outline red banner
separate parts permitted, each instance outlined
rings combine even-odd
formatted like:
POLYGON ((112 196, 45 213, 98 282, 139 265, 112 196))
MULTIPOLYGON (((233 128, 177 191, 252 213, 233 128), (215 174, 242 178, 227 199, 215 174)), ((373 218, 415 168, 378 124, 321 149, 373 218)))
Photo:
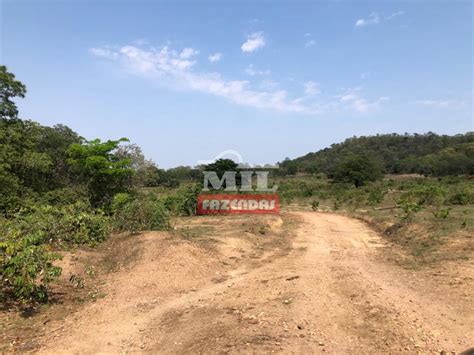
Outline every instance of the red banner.
POLYGON ((280 209, 279 202, 279 198, 277 194, 202 194, 198 196, 197 213, 198 215, 221 214, 278 214, 280 209))

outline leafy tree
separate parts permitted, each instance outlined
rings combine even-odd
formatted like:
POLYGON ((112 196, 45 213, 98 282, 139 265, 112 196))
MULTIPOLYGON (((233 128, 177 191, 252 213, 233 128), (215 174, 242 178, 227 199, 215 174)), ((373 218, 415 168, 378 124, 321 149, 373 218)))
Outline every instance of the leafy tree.
POLYGON ((375 181, 381 178, 382 176, 380 167, 374 159, 366 156, 361 155, 349 154, 338 164, 335 167, 332 174, 332 178, 337 182, 345 182, 352 183, 357 187, 363 186, 370 181, 375 181))
POLYGON ((18 115, 18 110, 16 104, 12 100, 12 98, 17 97, 23 98, 26 93, 26 86, 19 81, 15 79, 15 75, 7 71, 7 67, 3 65, 0 65, 0 119, 16 119, 18 115))
POLYGON ((138 187, 150 186, 154 186, 157 178, 157 168, 154 162, 146 159, 141 149, 138 145, 134 144, 126 144, 118 146, 114 154, 120 160, 129 159, 131 163, 130 167, 135 171, 132 178, 132 185, 138 187))
POLYGON ((89 192, 89 198, 91 203, 94 207, 107 206, 111 203, 113 196, 117 193, 125 191, 130 187, 130 178, 133 173, 131 166, 131 159, 121 159, 114 154, 121 142, 128 142, 128 139, 124 138, 117 140, 110 140, 102 142, 98 139, 90 141, 86 141, 81 144, 77 143, 72 144, 68 150, 68 158, 67 162, 72 166, 78 182, 85 184, 89 192))
POLYGON ((220 178, 226 171, 237 171, 238 165, 237 163, 230 159, 219 159, 214 162, 210 164, 206 165, 204 170, 209 171, 215 171, 220 178))

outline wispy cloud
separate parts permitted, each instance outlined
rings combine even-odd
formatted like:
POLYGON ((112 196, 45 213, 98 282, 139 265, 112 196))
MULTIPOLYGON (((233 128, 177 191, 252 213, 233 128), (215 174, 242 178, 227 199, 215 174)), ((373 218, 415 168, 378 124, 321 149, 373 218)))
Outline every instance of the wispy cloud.
POLYGON ((179 56, 183 59, 188 59, 199 54, 199 51, 196 50, 192 48, 184 48, 181 52, 179 56))
POLYGON ((305 91, 304 89, 306 95, 311 96, 313 96, 318 94, 321 92, 319 83, 313 82, 314 81, 309 81, 304 84, 305 91))
POLYGON ((264 75, 270 75, 270 70, 266 69, 267 70, 260 70, 256 68, 255 68, 253 64, 251 64, 246 68, 245 72, 246 74, 251 76, 264 75))
POLYGON ((432 107, 437 108, 452 108, 456 109, 465 107, 467 104, 467 102, 463 100, 447 99, 424 99, 422 100, 417 100, 416 103, 420 105, 432 107))
POLYGON ((179 51, 174 50, 167 46, 157 49, 153 47, 146 48, 129 45, 113 49, 109 47, 90 49, 92 55, 110 60, 122 66, 129 72, 173 89, 199 92, 223 98, 234 104, 261 109, 265 109, 287 113, 297 113, 313 115, 332 111, 347 110, 365 113, 379 105, 384 99, 380 98, 375 101, 370 101, 363 97, 361 90, 356 89, 339 96, 330 96, 324 99, 319 95, 320 91, 318 83, 310 81, 304 84, 304 90, 299 96, 290 95, 288 91, 279 87, 278 83, 271 81, 264 84, 253 83, 247 80, 227 80, 220 73, 195 70, 199 51, 189 48, 179 51))
POLYGON ((403 11, 397 11, 383 18, 381 18, 377 12, 372 12, 367 18, 363 18, 359 19, 355 22, 355 27, 365 27, 371 25, 375 25, 379 24, 383 22, 390 21, 397 17, 404 15, 406 13, 403 11))
POLYGON ((217 62, 221 60, 223 55, 222 54, 222 53, 217 52, 208 56, 208 60, 212 63, 213 63, 217 62))
POLYGON ((312 39, 309 40, 305 42, 305 47, 308 48, 312 47, 312 46, 316 45, 316 41, 312 39))
POLYGON ((387 17, 384 19, 388 21, 400 16, 404 15, 406 13, 403 11, 399 11, 395 12, 387 16, 387 17))
POLYGON ((361 88, 354 88, 348 90, 342 95, 338 97, 341 103, 351 106, 356 112, 362 113, 366 113, 371 110, 379 108, 380 104, 390 99, 388 97, 382 96, 375 100, 371 101, 365 98, 361 94, 361 88))
POLYGON ((265 46, 266 43, 265 38, 263 32, 257 32, 253 33, 248 36, 246 41, 242 44, 241 49, 242 51, 246 53, 250 53, 255 51, 265 46))
POLYGON ((372 12, 367 18, 358 19, 355 24, 356 27, 364 27, 366 26, 378 24, 380 22, 380 18, 378 14, 376 12, 372 12))

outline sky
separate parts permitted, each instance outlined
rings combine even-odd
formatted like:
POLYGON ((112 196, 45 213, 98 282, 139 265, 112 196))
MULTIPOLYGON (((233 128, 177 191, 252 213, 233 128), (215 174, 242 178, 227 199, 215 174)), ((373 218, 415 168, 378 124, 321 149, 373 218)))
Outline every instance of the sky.
POLYGON ((388 133, 421 133, 432 131, 441 134, 456 134, 474 130, 473 105, 473 2, 448 0, 380 1, 335 0, 331 1, 176 1, 72 0, 68 1, 22 0, 0 0, 1 41, 0 60, 29 89, 26 98, 17 101, 21 117, 37 121, 45 125, 66 124, 87 139, 115 139, 126 137, 141 147, 146 156, 164 168, 185 165, 193 166, 204 160, 211 160, 226 150, 237 151, 246 162, 256 164, 271 163, 307 154, 354 136, 388 133))

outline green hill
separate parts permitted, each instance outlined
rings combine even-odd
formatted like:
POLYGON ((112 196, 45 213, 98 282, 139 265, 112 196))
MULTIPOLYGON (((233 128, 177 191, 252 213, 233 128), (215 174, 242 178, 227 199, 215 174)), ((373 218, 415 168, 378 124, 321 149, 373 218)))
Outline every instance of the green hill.
POLYGON ((284 175, 290 175, 298 173, 324 173, 330 176, 338 164, 350 155, 362 156, 373 161, 379 165, 383 173, 415 173, 438 176, 466 174, 474 174, 474 132, 470 132, 453 136, 441 135, 429 132, 425 134, 387 134, 372 136, 365 136, 348 138, 342 143, 333 144, 329 147, 292 160, 287 159, 281 163, 280 173, 284 175))

